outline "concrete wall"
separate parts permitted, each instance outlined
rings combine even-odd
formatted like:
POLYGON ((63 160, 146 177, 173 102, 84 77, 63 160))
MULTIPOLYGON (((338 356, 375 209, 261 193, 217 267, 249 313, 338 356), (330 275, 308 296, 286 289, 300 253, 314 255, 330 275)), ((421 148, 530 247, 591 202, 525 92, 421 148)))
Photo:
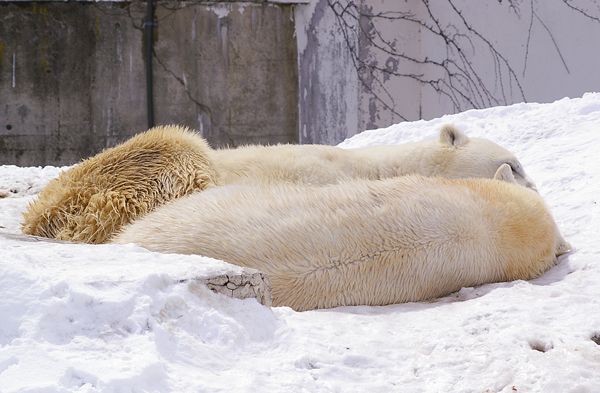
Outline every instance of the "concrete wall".
MULTIPOLYGON (((347 48, 357 45, 358 41, 355 36, 344 36, 339 26, 327 0, 321 0, 298 6, 295 12, 298 47, 299 93, 299 143, 336 144, 358 132, 358 99, 357 92, 359 88, 358 75, 353 67, 352 52, 347 48)), ((357 27, 355 21, 350 20, 351 28, 357 27)))
MULTIPOLYGON (((336 144, 362 130, 383 127, 405 120, 429 119, 465 110, 527 101, 550 102, 565 96, 576 97, 588 91, 600 91, 600 8, 594 0, 580 0, 576 4, 562 0, 496 1, 473 2, 466 0, 257 0, 245 2, 162 2, 157 5, 153 48, 155 124, 175 123, 189 126, 205 136, 213 146, 290 142, 336 144)), ((145 2, 0 2, 0 164, 37 165, 69 165, 146 129, 145 36, 145 2)))
POLYGON ((160 22, 155 44, 156 71, 155 76, 155 97, 163 103, 154 105, 158 122, 180 122, 196 128, 214 146, 260 143, 265 144, 297 142, 298 111, 297 54, 293 20, 292 6, 239 3, 199 6, 192 3, 175 3, 170 7, 158 7, 156 17, 160 22))
MULTIPOLYGON (((147 128, 145 62, 145 32, 142 28, 146 15, 145 3, 129 2, 0 2, 0 149, 0 164, 35 165, 67 165, 94 154, 147 128)), ((298 113, 297 55, 292 6, 262 2, 252 3, 226 3, 164 2, 156 6, 155 17, 159 24, 154 29, 154 107, 156 124, 182 124, 197 130, 214 146, 297 141, 298 113)))

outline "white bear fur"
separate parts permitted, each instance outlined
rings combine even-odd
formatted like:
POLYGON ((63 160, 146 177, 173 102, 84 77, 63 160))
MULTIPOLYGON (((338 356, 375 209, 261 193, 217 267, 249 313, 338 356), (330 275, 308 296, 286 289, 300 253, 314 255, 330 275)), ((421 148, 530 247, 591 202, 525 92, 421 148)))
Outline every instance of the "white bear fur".
POLYGON ((535 190, 535 184, 527 175, 517 158, 507 150, 488 140, 469 137, 453 125, 445 125, 441 128, 439 139, 399 145, 374 146, 360 149, 346 149, 323 145, 304 145, 248 146, 231 149, 215 150, 212 158, 219 176, 221 184, 233 184, 287 181, 297 183, 321 185, 338 183, 345 180, 358 178, 375 180, 411 174, 417 174, 425 176, 439 176, 447 178, 493 178, 496 171, 502 164, 508 163, 518 184, 535 190))
MULTIPOLYGON (((446 295, 465 287, 492 282, 530 279, 540 275, 555 264, 556 258, 570 247, 562 238, 545 203, 536 192, 509 182, 490 179, 453 180, 436 177, 407 176, 378 181, 357 179, 331 186, 313 186, 286 184, 255 186, 233 185, 215 188, 181 198, 162 207, 126 227, 113 239, 113 243, 134 243, 153 251, 166 253, 197 254, 260 270, 267 274, 272 285, 274 306, 290 306, 297 311, 351 305, 375 305, 426 300, 446 295)), ((512 172, 508 165, 502 165, 496 177, 514 182, 512 172)))

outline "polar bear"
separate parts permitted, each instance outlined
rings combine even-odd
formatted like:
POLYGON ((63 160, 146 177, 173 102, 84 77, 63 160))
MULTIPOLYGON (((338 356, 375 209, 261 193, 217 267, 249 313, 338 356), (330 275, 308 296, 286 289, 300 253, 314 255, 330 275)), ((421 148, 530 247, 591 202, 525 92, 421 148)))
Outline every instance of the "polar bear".
POLYGON ((161 204, 194 191, 211 187, 217 183, 217 176, 210 158, 210 148, 203 138, 185 128, 174 126, 154 128, 82 162, 64 172, 45 187, 36 200, 30 203, 24 215, 22 233, 52 238, 90 243, 104 243, 123 225, 161 204))
POLYGON ((221 149, 213 152, 213 159, 222 184, 231 184, 286 181, 297 183, 321 185, 331 184, 350 179, 359 178, 375 180, 411 174, 452 178, 492 178, 499 167, 505 163, 510 166, 517 183, 528 188, 536 189, 534 183, 525 172, 519 160, 509 151, 486 139, 470 138, 455 126, 447 124, 440 129, 439 139, 399 145, 374 146, 356 149, 344 149, 337 147, 321 145, 301 145, 247 146, 234 149, 221 149))
POLYGON ((509 164, 518 183, 535 190, 535 186, 514 155, 491 141, 469 137, 451 124, 441 127, 439 140, 392 146, 376 146, 351 150, 322 145, 247 146, 234 149, 213 150, 198 134, 177 126, 158 127, 84 161, 61 175, 59 179, 51 182, 24 214, 23 233, 53 238, 91 243, 102 243, 107 241, 119 227, 167 201, 214 185, 275 183, 288 182, 312 185, 325 185, 358 178, 375 180, 410 174, 456 178, 492 178, 497 168, 504 163, 509 164))
POLYGON ((273 305, 290 307, 298 311, 352 305, 377 305, 426 300, 447 295, 464 287, 493 282, 535 278, 554 265, 558 256, 568 250, 569 244, 563 240, 548 208, 537 192, 517 185, 509 165, 503 163, 493 179, 449 179, 414 175, 377 181, 358 179, 327 186, 311 186, 286 183, 256 186, 231 185, 193 194, 161 207, 124 228, 111 242, 118 244, 133 243, 153 251, 166 253, 197 254, 260 270, 267 274, 272 285, 273 305))

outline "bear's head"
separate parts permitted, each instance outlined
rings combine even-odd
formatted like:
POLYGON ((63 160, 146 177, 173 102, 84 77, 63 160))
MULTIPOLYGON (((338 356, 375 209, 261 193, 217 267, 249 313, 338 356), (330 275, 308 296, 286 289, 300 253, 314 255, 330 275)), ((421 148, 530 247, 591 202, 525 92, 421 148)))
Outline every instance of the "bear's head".
POLYGON ((493 178, 498 168, 504 164, 508 165, 516 182, 520 185, 537 191, 535 184, 525 172, 520 162, 512 153, 489 140, 469 137, 455 126, 447 124, 441 128, 438 142, 445 153, 444 165, 445 177, 476 178, 493 178))

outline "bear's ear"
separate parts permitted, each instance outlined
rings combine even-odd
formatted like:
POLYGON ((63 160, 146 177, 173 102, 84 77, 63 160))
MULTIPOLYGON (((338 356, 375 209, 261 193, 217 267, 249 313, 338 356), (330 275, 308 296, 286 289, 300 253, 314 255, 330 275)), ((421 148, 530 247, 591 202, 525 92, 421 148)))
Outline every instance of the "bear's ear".
POLYGON ((505 164, 507 163, 501 165, 494 175, 494 179, 511 183, 515 183, 516 185, 516 181, 514 177, 512 169, 509 164, 505 164))
POLYGON ((446 124, 440 129, 440 133, 439 140, 442 144, 455 147, 459 147, 465 144, 469 141, 469 137, 462 131, 456 127, 450 124, 446 124))

